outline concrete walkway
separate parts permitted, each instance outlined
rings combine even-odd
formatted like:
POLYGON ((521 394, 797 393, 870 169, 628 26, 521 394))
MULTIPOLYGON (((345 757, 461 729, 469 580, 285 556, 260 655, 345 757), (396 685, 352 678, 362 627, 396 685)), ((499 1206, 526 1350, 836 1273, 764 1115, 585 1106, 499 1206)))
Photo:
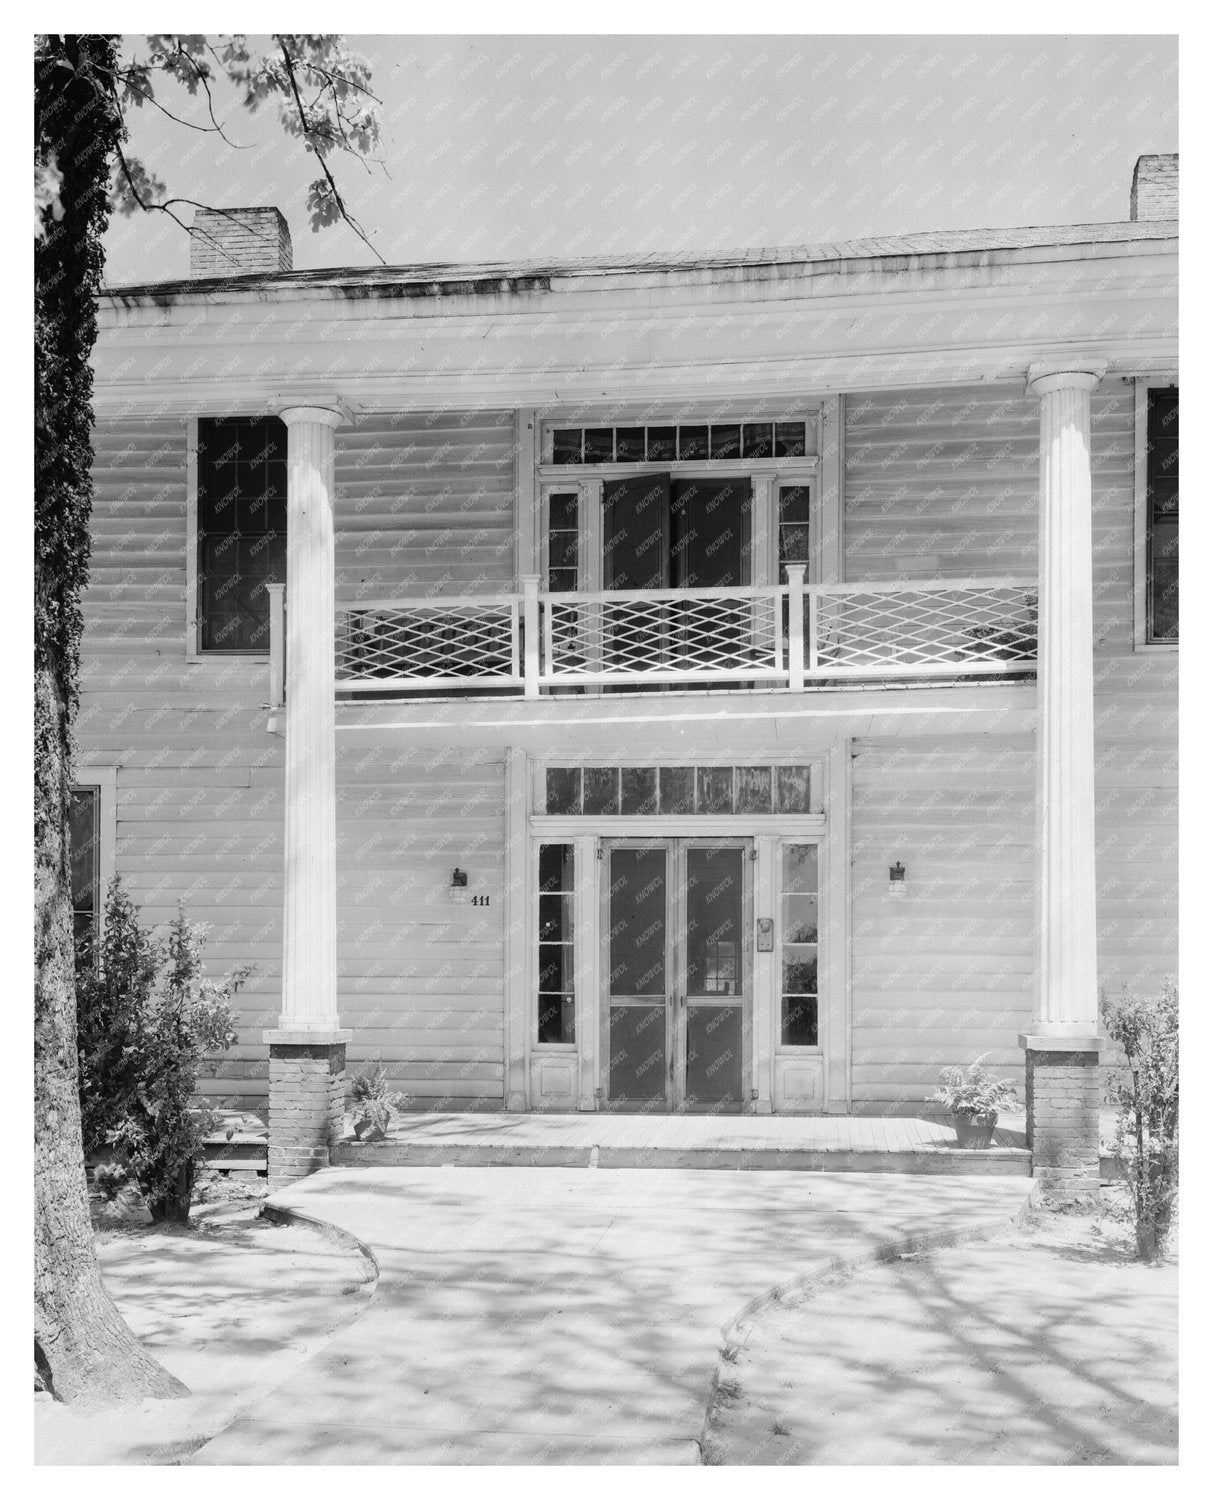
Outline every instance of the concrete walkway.
POLYGON ((338 1226, 368 1244, 380 1265, 380 1279, 368 1309, 194 1457, 199 1464, 695 1463, 722 1332, 748 1302, 790 1278, 915 1237, 1006 1221, 1023 1207, 1029 1185, 1021 1179, 808 1174, 466 1167, 326 1170, 275 1196, 272 1203, 338 1226))

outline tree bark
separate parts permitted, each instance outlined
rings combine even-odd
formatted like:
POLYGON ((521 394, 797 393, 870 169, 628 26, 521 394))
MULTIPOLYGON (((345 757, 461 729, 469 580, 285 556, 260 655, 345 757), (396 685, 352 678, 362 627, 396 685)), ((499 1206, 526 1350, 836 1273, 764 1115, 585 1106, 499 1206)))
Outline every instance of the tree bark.
POLYGON ((36 247, 35 365, 36 389, 34 707, 35 1013, 35 1370, 57 1399, 96 1403, 186 1394, 186 1388, 152 1359, 123 1321, 100 1279, 89 1215, 79 1108, 74 953, 67 816, 71 779, 71 719, 74 710, 81 624, 79 593, 87 579, 92 415, 89 360, 96 331, 94 296, 103 266, 100 237, 106 223, 109 162, 122 131, 120 115, 97 75, 115 63, 115 38, 100 36, 54 36, 40 48, 36 64, 35 151, 54 157, 62 174, 63 219, 47 222, 47 242, 36 247))

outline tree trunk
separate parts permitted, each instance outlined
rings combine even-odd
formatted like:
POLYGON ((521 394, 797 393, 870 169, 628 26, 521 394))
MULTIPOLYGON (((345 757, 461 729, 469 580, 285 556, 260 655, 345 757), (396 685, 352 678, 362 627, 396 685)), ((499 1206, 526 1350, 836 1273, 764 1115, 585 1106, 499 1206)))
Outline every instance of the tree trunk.
POLYGON ((121 1318, 99 1275, 88 1209, 78 1090, 74 947, 68 845, 71 728, 81 629, 79 593, 87 579, 92 415, 89 360, 96 332, 94 293, 100 282, 109 162, 122 128, 116 104, 99 84, 97 69, 113 69, 115 39, 101 36, 51 36, 40 45, 36 63, 35 148, 45 160, 53 156, 62 174, 63 219, 48 222, 46 243, 36 246, 35 366, 36 386, 34 707, 35 983, 35 1370, 60 1400, 101 1402, 185 1394, 185 1387, 150 1357, 121 1318))
POLYGON ((36 905, 35 1088, 35 1333, 50 1390, 59 1399, 103 1401, 186 1394, 186 1388, 152 1359, 124 1323, 100 1278, 89 1217, 78 1096, 72 916, 64 822, 46 814, 67 796, 69 785, 63 742, 64 715, 50 672, 40 671, 35 681, 36 905))

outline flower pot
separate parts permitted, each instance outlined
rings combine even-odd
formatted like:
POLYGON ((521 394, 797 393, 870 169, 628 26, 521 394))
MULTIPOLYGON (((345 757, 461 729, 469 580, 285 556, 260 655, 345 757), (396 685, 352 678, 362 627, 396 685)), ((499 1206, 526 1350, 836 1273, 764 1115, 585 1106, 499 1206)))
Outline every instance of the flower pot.
POLYGON ((965 1149, 984 1149, 990 1147, 998 1116, 996 1110, 981 1114, 959 1113, 950 1115, 956 1131, 958 1146, 965 1149))
POLYGON ((366 1118, 355 1121, 353 1129, 355 1136, 359 1141, 368 1142, 382 1141, 386 1139, 386 1132, 380 1125, 366 1118))

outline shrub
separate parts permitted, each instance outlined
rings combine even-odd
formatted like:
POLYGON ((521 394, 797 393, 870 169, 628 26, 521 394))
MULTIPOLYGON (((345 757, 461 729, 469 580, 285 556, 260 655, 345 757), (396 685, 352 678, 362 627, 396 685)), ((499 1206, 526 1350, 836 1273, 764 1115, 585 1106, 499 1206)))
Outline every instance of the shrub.
POLYGON ((108 895, 101 970, 82 979, 79 994, 82 1103, 88 1096, 91 1138, 95 1150, 99 1138, 116 1149, 129 1176, 139 1184, 153 1218, 187 1221, 196 1171, 203 1157, 203 1141, 215 1124, 212 1112, 195 1106, 195 1089, 207 1060, 228 1049, 236 1039, 231 1001, 250 971, 240 967, 218 985, 206 977, 202 956, 205 927, 189 923, 180 907, 161 945, 139 923, 137 910, 115 880, 108 895))
POLYGON ((159 948, 151 934, 140 925, 138 911, 118 879, 114 879, 107 894, 104 934, 95 971, 86 968, 77 973, 77 1036, 79 1056, 79 1084, 85 1157, 95 1155, 108 1146, 110 1135, 124 1117, 140 1086, 139 1061, 143 1020, 151 1005, 161 959, 159 948))
POLYGON ((1167 1244, 1178 1196, 1178 993, 1175 979, 1167 978, 1159 997, 1141 997, 1126 988, 1119 1000, 1101 996, 1101 1013, 1107 1033, 1124 1053, 1124 1063, 1110 1066, 1106 1094, 1118 1110, 1114 1149, 1125 1174, 1135 1226, 1138 1257, 1146 1261, 1157 1259, 1167 1244))

